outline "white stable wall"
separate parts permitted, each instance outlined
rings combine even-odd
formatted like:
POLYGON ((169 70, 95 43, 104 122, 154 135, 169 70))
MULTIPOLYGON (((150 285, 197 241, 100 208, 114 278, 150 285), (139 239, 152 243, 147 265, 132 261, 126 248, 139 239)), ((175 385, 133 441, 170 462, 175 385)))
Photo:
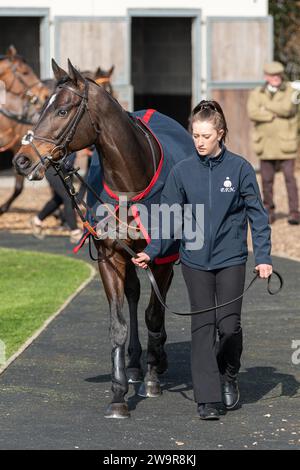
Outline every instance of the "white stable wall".
POLYGON ((9 1, 5 0, 0 0, 0 7, 15 8, 49 8, 51 19, 55 16, 125 16, 128 8, 134 8, 138 9, 147 8, 185 8, 202 9, 203 17, 208 16, 265 16, 268 12, 268 0, 111 0, 109 1, 103 0, 13 0, 9 1))
MULTIPOLYGON (((1 9, 8 11, 14 9, 16 14, 18 14, 18 9, 43 8, 48 8, 50 22, 48 42, 45 46, 48 50, 45 60, 48 63, 44 65, 42 73, 44 77, 50 74, 50 58, 55 56, 55 42, 54 19, 59 16, 82 17, 121 17, 125 18, 129 9, 147 10, 152 9, 158 10, 163 9, 165 14, 167 9, 196 10, 201 10, 201 75, 203 80, 202 87, 202 93, 205 94, 206 90, 206 16, 235 17, 263 17, 268 15, 268 0, 107 0, 15 0, 0 0, 0 16, 1 14, 1 9)), ((41 57, 43 57, 43 49, 41 49, 41 57)))

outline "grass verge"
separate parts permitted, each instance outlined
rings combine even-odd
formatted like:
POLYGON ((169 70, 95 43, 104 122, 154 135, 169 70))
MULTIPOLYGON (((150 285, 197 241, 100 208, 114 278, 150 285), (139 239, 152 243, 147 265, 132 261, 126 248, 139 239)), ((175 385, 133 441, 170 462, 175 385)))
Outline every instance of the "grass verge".
POLYGON ((37 330, 41 327, 48 317, 54 314, 67 299, 91 274, 90 266, 82 261, 57 255, 0 248, 0 340, 4 343, 6 360, 21 347, 24 342, 37 330))

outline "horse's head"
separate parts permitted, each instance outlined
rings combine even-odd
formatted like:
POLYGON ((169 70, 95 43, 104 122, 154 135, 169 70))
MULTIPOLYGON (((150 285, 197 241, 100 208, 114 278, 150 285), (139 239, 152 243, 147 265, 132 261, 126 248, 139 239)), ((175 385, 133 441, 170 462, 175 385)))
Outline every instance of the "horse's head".
POLYGON ((14 164, 17 171, 32 180, 38 180, 44 177, 45 171, 51 162, 58 161, 69 153, 82 149, 94 143, 97 137, 98 131, 91 116, 90 110, 88 106, 88 95, 89 87, 92 83, 84 78, 73 66, 69 60, 69 69, 68 73, 58 66, 54 60, 52 60, 52 67, 57 83, 55 91, 45 104, 38 122, 33 131, 29 131, 27 135, 23 138, 21 147, 14 159, 14 164))
POLYGON ((5 78, 6 79, 7 79, 6 74, 12 70, 13 64, 15 60, 18 56, 15 47, 11 45, 8 49, 5 55, 1 55, 0 60, 0 78, 3 82, 5 78))
POLYGON ((25 94, 29 90, 35 86, 39 82, 38 78, 31 68, 21 56, 17 54, 17 52, 14 46, 10 46, 8 50, 6 55, 1 57, 0 62, 0 80, 5 83, 6 90, 18 95, 25 94))

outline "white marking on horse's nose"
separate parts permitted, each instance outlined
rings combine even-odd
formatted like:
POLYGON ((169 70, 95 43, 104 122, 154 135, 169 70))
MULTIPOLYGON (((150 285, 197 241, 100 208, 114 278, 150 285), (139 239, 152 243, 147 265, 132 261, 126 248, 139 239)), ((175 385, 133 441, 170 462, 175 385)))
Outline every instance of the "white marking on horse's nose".
POLYGON ((50 105, 55 101, 57 94, 53 94, 55 95, 52 95, 50 99, 46 108, 46 110, 50 107, 48 106, 52 106, 50 105))

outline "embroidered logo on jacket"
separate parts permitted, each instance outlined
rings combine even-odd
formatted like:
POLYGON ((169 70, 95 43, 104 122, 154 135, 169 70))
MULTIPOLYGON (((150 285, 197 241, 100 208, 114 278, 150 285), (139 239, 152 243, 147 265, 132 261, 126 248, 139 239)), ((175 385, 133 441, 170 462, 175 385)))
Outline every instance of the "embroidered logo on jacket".
POLYGON ((223 192, 235 192, 235 188, 232 186, 232 182, 231 182, 229 177, 226 177, 226 179, 223 184, 223 187, 220 188, 220 191, 223 192))

